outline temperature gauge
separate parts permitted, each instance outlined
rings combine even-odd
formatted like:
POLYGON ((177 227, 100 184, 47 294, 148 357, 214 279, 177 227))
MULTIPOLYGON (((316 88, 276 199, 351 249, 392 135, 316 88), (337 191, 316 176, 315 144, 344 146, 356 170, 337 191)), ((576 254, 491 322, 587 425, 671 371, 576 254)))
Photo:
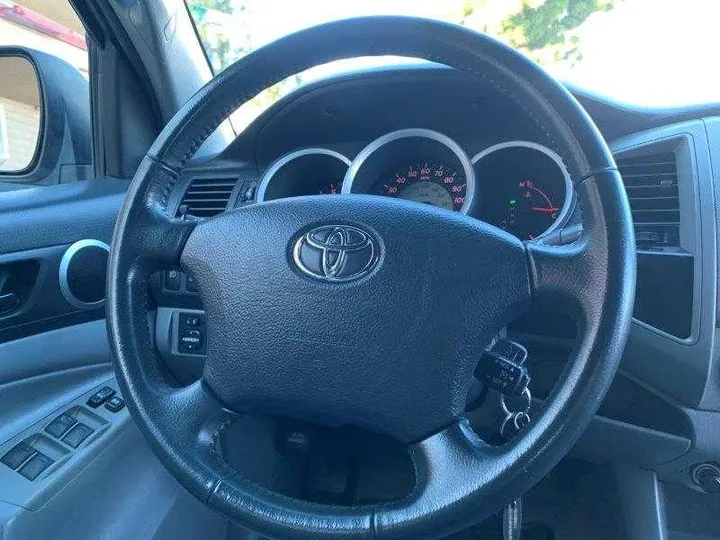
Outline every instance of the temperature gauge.
POLYGON ((505 217, 500 223, 501 228, 522 239, 533 240, 538 233, 549 229, 557 218, 560 210, 545 190, 536 180, 526 179, 518 182, 516 194, 506 202, 505 217))

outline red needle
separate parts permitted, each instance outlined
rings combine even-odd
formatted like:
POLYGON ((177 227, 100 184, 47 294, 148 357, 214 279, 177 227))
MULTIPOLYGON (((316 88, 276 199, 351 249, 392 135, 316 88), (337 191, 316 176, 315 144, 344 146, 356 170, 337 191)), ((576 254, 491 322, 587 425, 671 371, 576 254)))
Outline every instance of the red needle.
POLYGON ((537 207, 532 207, 531 210, 533 211, 549 213, 553 213, 557 212, 557 208, 537 207))

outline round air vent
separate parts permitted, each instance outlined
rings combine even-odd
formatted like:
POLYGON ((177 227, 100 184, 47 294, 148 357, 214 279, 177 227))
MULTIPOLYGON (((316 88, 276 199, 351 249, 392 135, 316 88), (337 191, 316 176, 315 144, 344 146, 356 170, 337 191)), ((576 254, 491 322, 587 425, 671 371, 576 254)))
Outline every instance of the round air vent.
POLYGON ((107 264, 110 248, 107 244, 101 241, 92 239, 85 239, 74 243, 66 251, 61 260, 59 271, 59 281, 61 292, 69 304, 80 309, 93 309, 101 307, 105 301, 105 288, 107 264))

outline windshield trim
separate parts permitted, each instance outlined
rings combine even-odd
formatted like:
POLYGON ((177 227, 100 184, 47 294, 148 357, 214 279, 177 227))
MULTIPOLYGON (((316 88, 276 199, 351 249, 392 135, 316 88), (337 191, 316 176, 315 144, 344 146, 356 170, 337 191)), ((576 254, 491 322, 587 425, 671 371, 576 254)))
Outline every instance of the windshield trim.
POLYGON ((195 19, 192 14, 190 10, 189 3, 187 0, 183 0, 182 2, 185 8, 185 11, 191 24, 196 39, 202 51, 204 57, 208 65, 213 79, 218 75, 211 61, 206 47, 201 38, 195 19))

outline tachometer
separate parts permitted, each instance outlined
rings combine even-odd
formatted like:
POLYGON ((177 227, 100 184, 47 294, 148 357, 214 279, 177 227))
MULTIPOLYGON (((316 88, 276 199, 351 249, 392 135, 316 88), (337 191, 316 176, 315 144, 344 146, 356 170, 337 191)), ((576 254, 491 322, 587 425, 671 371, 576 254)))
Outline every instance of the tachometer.
POLYGON ((405 165, 399 165, 390 169, 379 178, 373 187, 372 193, 399 198, 432 205, 450 210, 460 211, 465 201, 467 186, 464 174, 447 164, 434 160, 423 160, 405 165))
POLYGON ((339 194, 342 188, 342 181, 350 163, 349 159, 335 151, 323 148, 306 148, 283 156, 272 164, 265 173, 258 187, 257 201, 260 202, 283 198, 307 195, 328 194, 339 194))

